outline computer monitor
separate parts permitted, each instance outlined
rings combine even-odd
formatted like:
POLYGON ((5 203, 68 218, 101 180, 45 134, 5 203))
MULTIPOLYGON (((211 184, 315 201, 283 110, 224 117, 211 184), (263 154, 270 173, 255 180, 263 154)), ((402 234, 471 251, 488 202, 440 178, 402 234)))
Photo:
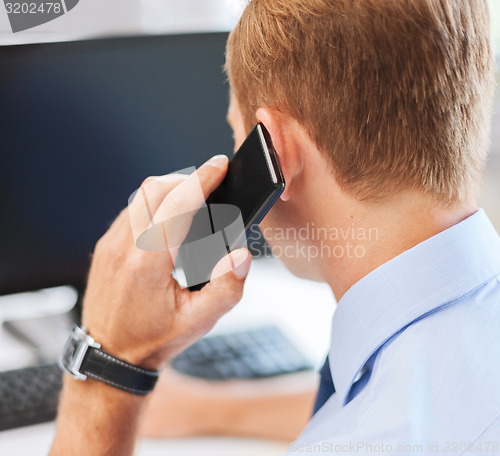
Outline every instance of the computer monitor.
POLYGON ((210 156, 220 153, 231 154, 233 149, 231 133, 225 119, 228 102, 228 87, 223 70, 226 33, 115 38, 73 42, 0 47, 0 295, 67 284, 83 290, 94 244, 126 204, 128 197, 148 175, 157 175, 199 165, 210 156))

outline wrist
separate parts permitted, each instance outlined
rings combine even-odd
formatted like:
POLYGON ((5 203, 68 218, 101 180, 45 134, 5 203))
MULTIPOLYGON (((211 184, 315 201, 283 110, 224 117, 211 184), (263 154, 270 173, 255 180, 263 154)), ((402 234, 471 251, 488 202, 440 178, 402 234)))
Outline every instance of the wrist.
POLYGON ((84 381, 91 379, 97 380, 111 386, 132 394, 143 395, 150 393, 153 389, 159 377, 159 370, 145 369, 114 356, 102 349, 102 345, 89 335, 85 327, 75 325, 69 336, 60 359, 60 366, 67 372, 77 379, 84 381))
POLYGON ((101 345, 102 350, 119 359, 138 367, 149 370, 158 370, 164 365, 165 361, 158 356, 158 347, 153 343, 146 340, 143 336, 139 344, 137 337, 129 330, 125 330, 121 328, 115 329, 111 328, 107 325, 97 324, 84 318, 82 324, 90 336, 101 345))

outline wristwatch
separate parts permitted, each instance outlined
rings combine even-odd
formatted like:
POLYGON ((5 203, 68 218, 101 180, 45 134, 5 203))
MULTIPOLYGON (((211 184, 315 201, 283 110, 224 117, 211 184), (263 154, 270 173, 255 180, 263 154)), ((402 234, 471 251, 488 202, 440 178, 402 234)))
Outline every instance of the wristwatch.
POLYGON ((88 335, 84 326, 75 325, 67 341, 59 362, 60 367, 77 379, 85 381, 88 377, 133 394, 144 395, 152 391, 158 379, 160 371, 149 370, 130 364, 111 355, 101 349, 101 345, 88 335))

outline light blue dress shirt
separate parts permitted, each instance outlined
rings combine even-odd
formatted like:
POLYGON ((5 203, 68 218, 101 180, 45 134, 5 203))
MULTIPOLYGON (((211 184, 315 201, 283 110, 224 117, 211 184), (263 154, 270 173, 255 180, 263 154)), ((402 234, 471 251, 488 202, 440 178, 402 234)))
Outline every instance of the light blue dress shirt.
POLYGON ((414 247, 376 269, 353 286, 340 300, 333 318, 331 348, 329 354, 330 365, 336 392, 313 417, 299 438, 291 444, 288 455, 372 454, 419 455, 500 455, 500 238, 483 211, 479 210, 464 221, 414 247))

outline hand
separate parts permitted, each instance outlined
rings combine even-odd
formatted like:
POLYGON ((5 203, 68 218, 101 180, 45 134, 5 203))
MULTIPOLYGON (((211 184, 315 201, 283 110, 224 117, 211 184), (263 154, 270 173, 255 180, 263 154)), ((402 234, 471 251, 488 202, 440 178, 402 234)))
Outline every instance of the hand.
MULTIPOLYGON (((94 252, 83 309, 83 323, 91 335, 112 355, 144 368, 157 369, 168 359, 173 357, 210 330, 219 318, 233 307, 241 298, 245 278, 249 270, 251 259, 249 252, 245 249, 236 250, 221 260, 214 270, 211 281, 201 291, 193 292, 181 288, 172 276, 176 251, 175 247, 166 246, 166 251, 145 251, 136 247, 130 225, 144 225, 144 221, 136 219, 141 211, 134 211, 135 197, 131 207, 123 211, 105 235, 98 242, 94 252)), ((215 156, 187 178, 179 176, 163 181, 147 179, 141 188, 148 184, 148 208, 155 221, 174 219, 182 208, 199 208, 208 196, 222 181, 227 171, 228 159, 224 156, 215 156)), ((189 223, 177 228, 176 234, 183 240, 189 229, 189 223)))

